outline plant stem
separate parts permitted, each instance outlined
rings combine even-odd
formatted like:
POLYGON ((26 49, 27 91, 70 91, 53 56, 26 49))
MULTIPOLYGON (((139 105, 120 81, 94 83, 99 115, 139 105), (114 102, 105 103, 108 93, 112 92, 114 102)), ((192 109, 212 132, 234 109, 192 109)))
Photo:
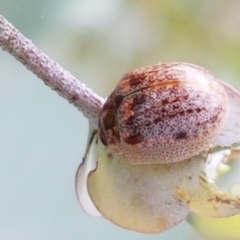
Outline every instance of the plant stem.
POLYGON ((10 23, 0 14, 0 45, 2 49, 8 52, 12 55, 25 66, 37 76, 42 79, 44 83, 52 89, 59 93, 58 94, 66 99, 81 111, 89 120, 93 125, 93 126, 97 127, 97 124, 99 112, 105 100, 95 93, 89 88, 78 80, 67 71, 62 68, 61 66, 51 59, 44 53, 39 49, 28 39, 22 34, 10 23))

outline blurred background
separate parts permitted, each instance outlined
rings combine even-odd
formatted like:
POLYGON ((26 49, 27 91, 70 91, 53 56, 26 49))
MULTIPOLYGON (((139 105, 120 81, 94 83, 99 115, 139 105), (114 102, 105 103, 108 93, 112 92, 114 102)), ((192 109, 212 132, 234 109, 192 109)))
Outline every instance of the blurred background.
MULTIPOLYGON (((41 49, 100 95, 107 97, 111 90, 124 73, 134 68, 159 62, 174 61, 182 61, 194 63, 203 66, 212 72, 219 78, 230 83, 240 90, 240 30, 240 1, 234 0, 230 1, 218 0, 209 1, 187 0, 178 1, 168 0, 153 0, 149 1, 139 0, 70 0, 66 1, 48 0, 0 0, 0 12, 29 38, 41 49)), ((74 183, 74 175, 84 153, 88 129, 87 121, 83 115, 47 87, 29 71, 8 54, 0 50, 0 201, 0 240, 40 240, 44 239, 63 240, 105 240, 109 239, 164 240, 172 239, 181 240, 198 240, 203 239, 185 222, 162 234, 146 235, 123 230, 102 218, 92 218, 86 215, 78 204, 75 196, 74 183)))

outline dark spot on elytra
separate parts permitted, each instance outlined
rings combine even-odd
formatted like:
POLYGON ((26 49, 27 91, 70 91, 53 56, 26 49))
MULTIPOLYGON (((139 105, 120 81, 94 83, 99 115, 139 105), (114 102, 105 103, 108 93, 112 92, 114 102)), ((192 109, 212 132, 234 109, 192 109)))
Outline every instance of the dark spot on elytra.
POLYGON ((178 114, 181 116, 184 116, 185 114, 185 112, 184 111, 180 111, 178 114))
POLYGON ((129 125, 133 123, 134 119, 138 117, 139 115, 144 114, 143 112, 144 106, 147 100, 146 101, 147 96, 143 94, 139 94, 141 95, 137 95, 132 98, 132 102, 129 104, 127 109, 125 109, 125 113, 131 113, 129 117, 126 121, 126 124, 129 125))
POLYGON ((209 122, 211 123, 215 123, 218 119, 220 114, 223 110, 220 106, 218 109, 215 109, 216 114, 211 116, 209 122))
POLYGON ((182 131, 178 133, 177 133, 175 137, 176 140, 181 139, 186 139, 187 137, 187 133, 183 131, 182 131))
POLYGON ((118 109, 122 102, 124 98, 125 97, 121 95, 117 95, 116 97, 115 95, 115 101, 116 111, 118 109))
POLYGON ((187 112, 187 114, 191 114, 195 111, 193 109, 189 109, 185 112, 187 112))
POLYGON ((141 73, 142 74, 133 74, 129 76, 129 86, 131 87, 135 87, 143 82, 145 78, 145 74, 141 73))
POLYGON ((213 124, 220 120, 221 118, 219 120, 219 116, 222 109, 218 109, 220 110, 218 112, 215 108, 214 112, 217 112, 213 115, 212 115, 207 119, 205 121, 199 122, 196 123, 196 126, 201 126, 202 128, 206 128, 206 125, 210 123, 211 124, 213 124))
POLYGON ((107 101, 104 105, 100 112, 99 121, 100 136, 102 143, 108 145, 113 144, 117 144, 115 143, 120 140, 120 137, 118 127, 118 121, 116 111, 116 106, 113 100, 112 101, 113 96, 111 94, 107 101), (102 130, 102 134, 101 132, 102 130))
POLYGON ((147 102, 146 101, 147 96, 146 95, 142 93, 143 94, 137 95, 133 98, 133 99, 132 107, 133 109, 142 105, 147 102))
MULTIPOLYGON (((186 95, 179 96, 175 96, 175 97, 170 99, 168 98, 162 100, 161 103, 163 106, 169 104, 169 103, 173 103, 185 101, 189 98, 189 94, 184 94, 186 95)), ((174 92, 173 90, 173 94, 175 94, 174 92)))
POLYGON ((199 113, 204 109, 200 108, 198 108, 196 109, 197 113, 199 113))
POLYGON ((162 121, 164 119, 160 118, 157 118, 153 120, 154 124, 156 124, 162 121))
POLYGON ((126 121, 126 125, 130 125, 131 126, 132 125, 134 120, 135 120, 135 116, 133 115, 129 117, 126 121))
POLYGON ((169 103, 169 99, 164 99, 161 101, 162 105, 165 105, 169 103))
POLYGON ((142 138, 140 133, 137 134, 133 135, 131 135, 129 136, 124 139, 125 142, 129 144, 134 145, 139 143, 142 142, 142 138))
POLYGON ((116 117, 114 106, 110 97, 109 98, 101 110, 99 118, 100 120, 100 125, 102 125, 103 129, 106 130, 113 129, 116 124, 116 120, 115 115, 116 117))
POLYGON ((116 124, 115 113, 113 109, 109 109, 106 113, 106 114, 103 120, 102 121, 105 130, 113 129, 116 124))

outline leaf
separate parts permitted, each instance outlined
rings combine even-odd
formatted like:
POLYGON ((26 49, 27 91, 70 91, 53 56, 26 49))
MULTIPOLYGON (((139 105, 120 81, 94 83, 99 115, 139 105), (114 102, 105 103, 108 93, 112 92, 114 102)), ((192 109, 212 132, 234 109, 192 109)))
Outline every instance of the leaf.
MULTIPOLYGON (((103 216, 121 227, 139 232, 150 233, 162 232, 174 226, 178 223, 185 219, 189 211, 186 203, 178 200, 174 193, 176 188, 181 186, 181 181, 187 180, 184 177, 179 179, 182 169, 168 165, 150 165, 139 166, 128 164, 123 158, 114 156, 103 146, 99 144, 100 155, 98 160, 97 169, 91 172, 88 177, 88 190, 91 198, 96 206, 103 216)), ((178 164, 181 168, 182 164, 178 164)))
POLYGON ((87 182, 87 186, 90 197, 97 208, 103 216, 121 227, 140 232, 151 233, 162 232, 174 226, 185 219, 190 211, 209 217, 218 218, 232 216, 240 213, 240 197, 219 190, 215 184, 210 182, 207 178, 205 169, 206 165, 207 154, 202 154, 180 162, 170 164, 152 165, 142 165, 138 166, 129 164, 126 160, 121 157, 113 156, 106 147, 99 142, 99 156, 96 169, 90 172, 87 182))

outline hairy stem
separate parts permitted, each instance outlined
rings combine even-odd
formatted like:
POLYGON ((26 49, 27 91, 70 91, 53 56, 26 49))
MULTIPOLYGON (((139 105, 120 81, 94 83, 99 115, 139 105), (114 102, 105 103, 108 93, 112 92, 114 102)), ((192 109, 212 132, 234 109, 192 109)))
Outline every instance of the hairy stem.
POLYGON ((31 71, 39 77, 48 86, 52 89, 59 93, 58 94, 66 99, 81 111, 89 120, 96 128, 97 123, 99 112, 105 100, 95 93, 84 84, 78 80, 67 71, 62 68, 61 66, 51 59, 39 49, 28 39, 22 34, 10 23, 0 14, 0 45, 2 49, 8 52, 12 55, 25 66, 31 71))

